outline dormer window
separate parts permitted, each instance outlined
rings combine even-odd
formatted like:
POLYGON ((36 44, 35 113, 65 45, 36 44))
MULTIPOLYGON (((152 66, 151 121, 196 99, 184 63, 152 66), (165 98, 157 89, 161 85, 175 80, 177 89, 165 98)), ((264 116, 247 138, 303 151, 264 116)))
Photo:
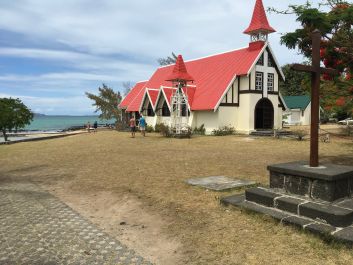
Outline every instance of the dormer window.
POLYGON ((257 65, 263 66, 264 64, 264 54, 262 54, 257 62, 257 65))
POLYGON ((255 90, 259 90, 259 91, 263 90, 263 72, 256 72, 255 85, 255 90))
POLYGON ((151 103, 148 104, 147 112, 147 116, 151 117, 155 116, 154 110, 153 109, 151 103))
POLYGON ((168 106, 165 100, 162 107, 162 115, 163 117, 167 117, 170 116, 170 111, 168 106))

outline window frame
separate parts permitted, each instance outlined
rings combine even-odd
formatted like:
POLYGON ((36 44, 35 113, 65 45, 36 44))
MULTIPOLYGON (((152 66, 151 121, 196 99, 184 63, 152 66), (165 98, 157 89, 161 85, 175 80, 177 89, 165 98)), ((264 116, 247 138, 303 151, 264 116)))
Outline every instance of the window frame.
POLYGON ((255 90, 258 91, 263 91, 264 85, 264 73, 262 72, 256 71, 255 76, 255 90), (261 76, 261 81, 258 80, 258 76, 260 78, 261 76), (260 89, 259 87, 260 85, 260 89))
POLYGON ((274 82, 275 76, 274 78, 274 73, 268 73, 267 76, 267 90, 270 91, 274 91, 274 82), (272 83, 272 86, 268 85, 272 83), (273 80, 270 80, 270 76, 272 79, 273 80))

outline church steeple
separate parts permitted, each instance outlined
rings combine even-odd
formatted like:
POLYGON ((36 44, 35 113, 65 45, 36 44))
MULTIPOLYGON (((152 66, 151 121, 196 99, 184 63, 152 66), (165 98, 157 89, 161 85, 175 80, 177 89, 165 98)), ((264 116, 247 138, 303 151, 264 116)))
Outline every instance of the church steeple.
POLYGON ((275 28, 274 30, 269 24, 264 7, 262 1, 263 0, 256 0, 256 2, 251 22, 249 26, 243 33, 247 34, 251 36, 251 42, 262 41, 267 41, 268 35, 269 34, 275 32, 275 28))

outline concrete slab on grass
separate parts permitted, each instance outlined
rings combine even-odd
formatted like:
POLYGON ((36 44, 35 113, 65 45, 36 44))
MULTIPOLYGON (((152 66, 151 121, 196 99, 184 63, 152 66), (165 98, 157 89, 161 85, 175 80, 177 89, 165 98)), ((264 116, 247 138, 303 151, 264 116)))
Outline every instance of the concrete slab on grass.
POLYGON ((209 176, 211 177, 197 178, 188 179, 187 178, 186 183, 191 185, 198 186, 208 189, 218 191, 222 191, 229 190, 231 189, 244 187, 256 184, 256 182, 248 180, 234 179, 229 178, 224 176, 209 176))

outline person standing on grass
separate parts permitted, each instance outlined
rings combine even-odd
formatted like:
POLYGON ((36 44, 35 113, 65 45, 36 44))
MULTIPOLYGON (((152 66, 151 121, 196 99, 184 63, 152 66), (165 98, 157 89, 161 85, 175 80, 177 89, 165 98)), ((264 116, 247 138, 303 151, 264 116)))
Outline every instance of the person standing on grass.
POLYGON ((141 115, 139 122, 139 127, 142 135, 145 136, 146 123, 145 119, 143 115, 141 115))
POLYGON ((97 131, 98 125, 97 121, 95 121, 93 126, 94 128, 94 133, 98 132, 97 131))
POLYGON ((131 131, 132 138, 135 138, 136 126, 136 121, 134 116, 133 115, 129 122, 130 127, 131 131))
POLYGON ((90 134, 90 128, 91 126, 89 121, 87 124, 87 129, 90 134))

